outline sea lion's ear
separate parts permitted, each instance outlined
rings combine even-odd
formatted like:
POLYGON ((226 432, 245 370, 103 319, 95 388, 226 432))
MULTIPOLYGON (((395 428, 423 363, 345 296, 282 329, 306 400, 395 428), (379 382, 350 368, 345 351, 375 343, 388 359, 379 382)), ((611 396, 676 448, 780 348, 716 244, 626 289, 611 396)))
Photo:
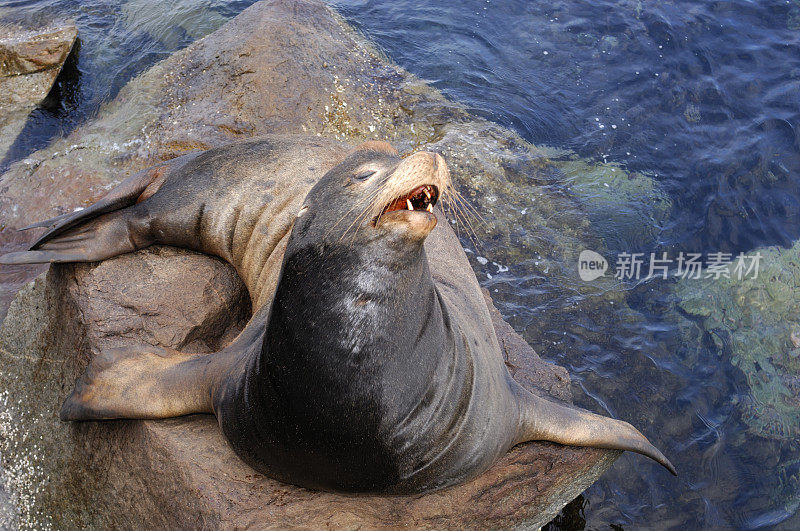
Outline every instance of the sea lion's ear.
POLYGON ((368 140, 358 145, 355 149, 355 151, 374 151, 384 153, 395 156, 399 156, 398 151, 387 142, 383 141, 372 140, 368 140))

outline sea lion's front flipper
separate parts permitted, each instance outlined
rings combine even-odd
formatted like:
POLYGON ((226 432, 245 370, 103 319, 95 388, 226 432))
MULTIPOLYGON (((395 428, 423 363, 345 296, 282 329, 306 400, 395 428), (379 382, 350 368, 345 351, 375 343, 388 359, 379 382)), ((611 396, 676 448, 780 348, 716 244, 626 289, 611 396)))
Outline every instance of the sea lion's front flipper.
POLYGON ((265 322, 269 314, 269 305, 264 305, 257 311, 237 338, 221 351, 208 354, 189 354, 166 348, 148 345, 131 348, 110 349, 94 357, 86 370, 76 383, 75 388, 63 404, 60 415, 62 420, 76 421, 126 418, 145 419, 167 418, 196 413, 214 413, 214 401, 218 392, 230 378, 241 379, 243 364, 250 356, 253 350, 260 351, 265 331, 265 322))
POLYGON ((204 368, 212 354, 187 354, 169 349, 147 345, 142 347, 111 349, 96 356, 76 383, 75 388, 63 404, 60 414, 61 420, 96 420, 126 418, 146 419, 165 418, 195 413, 212 413, 209 387, 204 375, 204 368))
POLYGON ((562 405, 538 397, 520 387, 516 391, 520 408, 520 420, 519 433, 516 443, 539 440, 549 441, 572 446, 583 446, 632 451, 650 457, 662 465, 674 475, 678 475, 668 459, 637 430, 626 422, 599 415, 580 409, 562 405))

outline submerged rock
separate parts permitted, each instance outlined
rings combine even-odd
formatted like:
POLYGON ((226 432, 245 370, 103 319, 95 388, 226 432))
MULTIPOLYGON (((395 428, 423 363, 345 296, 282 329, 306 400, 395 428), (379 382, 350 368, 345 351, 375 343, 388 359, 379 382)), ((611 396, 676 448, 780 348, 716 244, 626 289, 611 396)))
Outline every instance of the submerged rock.
POLYGON ((747 254, 743 260, 745 271, 736 271, 736 258, 720 278, 685 279, 677 283, 675 293, 681 298, 680 307, 689 314, 700 319, 705 330, 718 351, 726 354, 731 362, 745 374, 749 390, 738 403, 743 419, 755 435, 795 442, 800 436, 800 359, 798 347, 800 343, 800 242, 796 242, 791 248, 770 247, 756 250, 747 254), (752 272, 744 274, 756 255, 760 256, 757 276, 752 272))
POLYGON ((770 496, 774 505, 785 509, 787 515, 794 514, 800 506, 800 472, 798 468, 800 448, 800 320, 800 240, 789 248, 771 247, 756 249, 742 258, 743 269, 738 269, 738 258, 719 275, 705 271, 700 279, 690 278, 679 280, 674 287, 680 307, 700 329, 709 348, 741 371, 744 384, 733 399, 732 406, 749 433, 757 437, 741 438, 732 444, 754 446, 760 438, 770 441, 774 448, 768 458, 773 461, 768 469, 776 471, 770 496), (758 261, 758 270, 747 270, 754 262, 758 261))
POLYGON ((126 25, 130 32, 145 33, 155 40, 160 42, 168 49, 174 50, 178 48, 184 39, 196 40, 216 30, 226 22, 226 18, 216 10, 225 1, 198 2, 194 0, 174 0, 170 2, 153 2, 149 0, 126 0, 120 7, 122 22, 126 25))

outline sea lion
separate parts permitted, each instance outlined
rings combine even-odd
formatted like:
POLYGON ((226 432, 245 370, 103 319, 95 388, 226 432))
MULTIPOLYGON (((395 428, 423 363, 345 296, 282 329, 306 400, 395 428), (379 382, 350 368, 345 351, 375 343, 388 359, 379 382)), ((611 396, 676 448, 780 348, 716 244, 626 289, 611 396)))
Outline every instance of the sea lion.
POLYGON ((630 424, 539 398, 518 385, 507 371, 481 290, 461 246, 437 204, 451 189, 448 167, 441 155, 421 152, 403 158, 386 142, 367 142, 354 149, 325 139, 271 136, 187 155, 131 176, 93 206, 34 225, 51 227, 28 251, 3 256, 2 264, 97 261, 160 242, 219 256, 232 264, 248 286, 255 312, 245 329, 229 346, 215 354, 187 354, 151 346, 107 351, 94 358, 61 409, 61 419, 163 418, 194 413, 214 413, 233 450, 256 470, 289 483, 316 489, 360 493, 411 494, 439 489, 476 477, 516 444, 533 440, 634 451, 651 457, 675 474, 671 463, 630 424))

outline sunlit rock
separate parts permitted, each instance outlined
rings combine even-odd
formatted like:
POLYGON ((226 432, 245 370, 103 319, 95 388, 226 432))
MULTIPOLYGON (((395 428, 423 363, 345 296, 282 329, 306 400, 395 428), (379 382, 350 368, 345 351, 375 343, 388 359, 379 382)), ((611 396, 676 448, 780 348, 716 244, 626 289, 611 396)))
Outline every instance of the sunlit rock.
POLYGON ((0 107, 3 111, 41 102, 50 90, 74 44, 77 34, 77 28, 72 24, 33 30, 28 30, 5 26, 0 27, 0 107))
POLYGON ((77 30, 73 24, 64 24, 46 28, 30 29, 8 25, 0 25, 0 161, 23 128, 27 117, 31 110, 47 96, 60 72, 76 40, 77 30))

